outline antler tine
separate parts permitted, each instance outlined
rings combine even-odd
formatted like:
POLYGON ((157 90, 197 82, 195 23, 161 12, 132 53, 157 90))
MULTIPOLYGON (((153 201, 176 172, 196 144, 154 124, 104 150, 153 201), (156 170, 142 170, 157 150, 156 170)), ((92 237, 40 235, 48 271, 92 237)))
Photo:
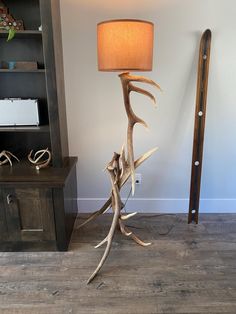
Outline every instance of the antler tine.
POLYGON ((35 157, 38 155, 42 153, 44 153, 48 152, 49 149, 47 148, 45 149, 38 150, 35 154, 35 157))
POLYGON ((40 150, 36 152, 34 156, 35 162, 36 163, 38 163, 41 158, 48 152, 48 148, 44 150, 40 150), (38 157, 36 160, 35 158, 38 156, 38 157))
POLYGON ((143 241, 139 238, 133 233, 132 232, 131 237, 137 244, 138 244, 144 247, 150 246, 152 243, 150 242, 145 242, 143 241))
POLYGON ((32 149, 28 155, 28 159, 33 165, 35 162, 31 156, 32 156, 33 151, 32 149))
POLYGON ((133 132, 135 123, 140 123, 147 127, 146 123, 142 120, 138 118, 138 117, 134 115, 137 119, 136 122, 133 123, 129 121, 127 133, 127 142, 128 158, 128 162, 130 169, 130 173, 132 185, 132 195, 134 195, 135 189, 135 173, 134 158, 133 139, 133 132))
POLYGON ((135 216, 136 214, 137 216, 137 212, 136 212, 129 214, 125 215, 121 215, 120 219, 123 220, 128 220, 130 218, 135 216))
POLYGON ((122 145, 120 154, 121 158, 125 158, 125 143, 122 144, 124 145, 122 145))
POLYGON ((133 138, 132 136, 133 132, 133 128, 129 125, 128 130, 128 134, 132 135, 129 137, 128 135, 127 148, 128 146, 128 161, 130 168, 131 182, 132 182, 131 186, 132 190, 132 195, 134 195, 135 191, 135 174, 134 159, 133 142, 133 138))
POLYGON ((149 97, 153 102, 155 107, 156 107, 156 98, 149 92, 143 89, 136 86, 131 83, 129 83, 129 90, 130 92, 133 91, 144 95, 149 97))
MULTIPOLYGON (((0 162, 0 166, 7 164, 9 162, 7 158, 5 160, 1 161, 0 162)), ((3 156, 2 154, 1 158, 3 156)))
POLYGON ((127 236, 132 238, 136 243, 144 247, 150 246, 151 245, 150 241, 149 243, 147 243, 143 241, 132 232, 125 226, 121 220, 119 222, 121 230, 122 233, 127 236))
POLYGON ((14 158, 19 162, 21 161, 14 155, 14 154, 9 151, 7 151, 5 152, 14 158))
POLYGON ((92 214, 82 223, 78 226, 78 230, 79 229, 97 217, 105 212, 111 205, 111 201, 112 197, 110 197, 102 207, 97 211, 92 214))
POLYGON ((121 233, 128 237, 129 236, 133 233, 131 232, 127 232, 125 229, 125 227, 120 218, 119 220, 119 224, 121 233))
POLYGON ((103 245, 104 243, 108 241, 107 236, 106 238, 102 240, 99 244, 95 246, 96 249, 103 245))
POLYGON ((137 82, 146 83, 152 85, 156 87, 161 91, 162 91, 162 90, 159 84, 158 84, 154 81, 143 76, 139 76, 131 75, 126 73, 125 75, 127 80, 130 82, 137 82))
MULTIPOLYGON (((3 154, 3 156, 7 159, 11 166, 12 166, 12 162, 7 153, 7 152, 6 150, 3 154)), ((4 162, 4 164, 6 163, 8 162, 4 162)))
POLYGON ((114 206, 113 210, 114 214, 111 226, 109 232, 107 236, 99 245, 99 246, 106 242, 107 242, 107 245, 103 255, 97 267, 93 273, 88 280, 87 283, 88 284, 93 280, 105 262, 109 254, 111 247, 112 243, 112 239, 113 239, 117 224, 118 224, 120 214, 121 202, 119 193, 119 189, 117 183, 115 182, 116 180, 114 172, 114 170, 110 170, 108 169, 111 178, 112 188, 112 197, 114 206))

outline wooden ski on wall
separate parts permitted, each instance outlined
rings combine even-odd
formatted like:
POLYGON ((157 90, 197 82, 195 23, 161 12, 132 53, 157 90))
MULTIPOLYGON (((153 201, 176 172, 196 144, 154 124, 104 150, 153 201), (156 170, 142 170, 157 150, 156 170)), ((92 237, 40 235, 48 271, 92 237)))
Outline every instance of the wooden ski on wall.
POLYGON ((192 167, 191 180, 190 195, 189 208, 188 223, 194 222, 198 225, 199 207, 200 195, 203 152, 205 125, 206 112, 207 100, 208 80, 210 59, 211 37, 211 32, 208 28, 203 34, 201 39, 200 46, 199 54, 198 71, 197 88, 196 103, 195 118, 194 135, 193 146, 192 167))

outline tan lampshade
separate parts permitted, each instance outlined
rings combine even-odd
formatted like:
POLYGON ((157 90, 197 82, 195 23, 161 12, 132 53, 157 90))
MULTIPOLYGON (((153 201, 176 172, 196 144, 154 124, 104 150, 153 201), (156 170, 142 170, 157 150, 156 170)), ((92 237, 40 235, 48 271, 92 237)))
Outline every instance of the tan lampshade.
POLYGON ((126 19, 124 20, 115 20, 105 21, 98 24, 97 29, 98 59, 98 69, 101 71, 152 71, 153 51, 154 29, 153 23, 140 20, 130 20, 126 19))

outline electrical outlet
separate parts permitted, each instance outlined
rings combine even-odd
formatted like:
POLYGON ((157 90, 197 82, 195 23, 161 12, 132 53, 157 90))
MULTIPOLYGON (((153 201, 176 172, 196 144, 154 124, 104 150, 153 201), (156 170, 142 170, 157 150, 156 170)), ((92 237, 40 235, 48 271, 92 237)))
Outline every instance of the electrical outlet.
POLYGON ((138 173, 136 173, 135 176, 135 184, 137 185, 141 185, 142 181, 142 174, 138 173))
MULTIPOLYGON (((135 173, 135 185, 141 185, 142 181, 142 174, 138 173, 135 173)), ((133 183, 132 182, 131 176, 128 181, 129 184, 133 183)))

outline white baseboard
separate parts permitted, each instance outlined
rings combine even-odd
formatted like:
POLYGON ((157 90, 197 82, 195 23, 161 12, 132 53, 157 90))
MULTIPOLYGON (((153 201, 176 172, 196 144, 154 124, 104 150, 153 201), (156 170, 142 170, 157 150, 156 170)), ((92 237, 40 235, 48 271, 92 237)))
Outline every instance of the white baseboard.
MULTIPOLYGON (((151 198, 147 199, 143 198, 132 198, 127 202, 126 207, 127 212, 136 211, 140 213, 188 213, 188 199, 157 199, 151 198)), ((236 213, 236 199, 201 199, 200 204, 200 213, 236 213)), ((103 198, 79 198, 78 203, 79 213, 89 213, 93 212, 97 210, 105 203, 107 199, 103 198)))

